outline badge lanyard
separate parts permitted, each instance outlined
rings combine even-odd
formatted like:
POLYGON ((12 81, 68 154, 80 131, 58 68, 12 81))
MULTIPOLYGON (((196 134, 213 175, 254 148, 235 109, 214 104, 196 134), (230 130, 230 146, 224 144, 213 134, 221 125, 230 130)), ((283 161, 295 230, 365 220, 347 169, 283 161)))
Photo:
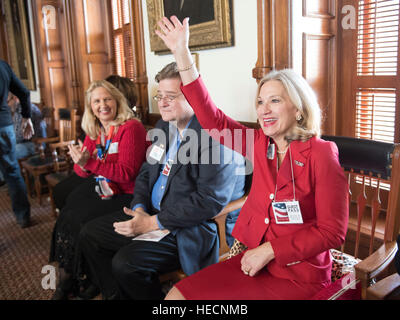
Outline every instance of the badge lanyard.
POLYGON ((97 155, 98 159, 104 162, 109 150, 113 135, 114 131, 114 126, 110 126, 106 141, 104 151, 101 144, 101 139, 102 133, 99 134, 97 138, 96 143, 97 155))
MULTIPOLYGON (((293 201, 296 201, 295 190, 294 174, 293 169, 292 160, 290 144, 289 145, 289 156, 291 168, 292 181, 293 187, 293 201)), ((277 192, 277 181, 275 187, 274 201, 275 201, 277 192)), ((278 156, 277 154, 277 176, 278 174, 278 156)))
MULTIPOLYGON (((97 157, 100 161, 104 162, 107 156, 111 143, 114 131, 114 126, 110 126, 108 134, 106 140, 105 147, 103 150, 101 143, 102 134, 101 131, 96 140, 97 157)), ((102 176, 96 176, 96 181, 98 184, 95 188, 96 191, 102 199, 110 199, 115 192, 110 188, 109 184, 111 180, 102 176)))
MULTIPOLYGON (((293 191, 293 201, 282 201, 278 202, 274 200, 276 200, 277 188, 277 181, 275 187, 275 192, 272 207, 274 213, 276 224, 302 224, 303 222, 300 206, 298 201, 296 201, 295 188, 294 176, 292 160, 291 149, 289 143, 289 157, 291 168, 292 179, 293 191)), ((279 160, 277 155, 277 176, 278 174, 278 162, 279 160)))

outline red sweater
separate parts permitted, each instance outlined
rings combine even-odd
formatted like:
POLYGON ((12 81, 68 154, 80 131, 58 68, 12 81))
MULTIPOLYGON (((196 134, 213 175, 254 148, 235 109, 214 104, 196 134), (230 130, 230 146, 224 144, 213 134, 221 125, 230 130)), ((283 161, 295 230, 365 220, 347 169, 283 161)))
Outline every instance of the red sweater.
POLYGON ((143 125, 138 121, 133 119, 127 121, 119 127, 113 138, 111 143, 118 143, 117 152, 113 153, 109 152, 104 162, 99 160, 94 152, 96 149, 96 141, 87 136, 84 141, 83 145, 86 146, 89 153, 94 155, 88 161, 84 167, 87 172, 83 171, 78 165, 74 165, 75 172, 80 176, 85 178, 94 175, 100 175, 105 177, 117 184, 121 193, 128 194, 132 194, 134 190, 135 180, 138 174, 142 164, 145 160, 146 150, 149 144, 146 140, 146 131, 143 125))

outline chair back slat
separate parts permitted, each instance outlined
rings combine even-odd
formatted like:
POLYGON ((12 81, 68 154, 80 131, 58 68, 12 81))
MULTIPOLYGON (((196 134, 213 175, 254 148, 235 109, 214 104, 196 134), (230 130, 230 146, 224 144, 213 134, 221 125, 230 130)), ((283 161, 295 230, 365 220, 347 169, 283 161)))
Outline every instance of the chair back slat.
POLYGON ((362 181, 362 186, 361 191, 358 196, 357 199, 357 223, 356 240, 354 253, 354 257, 358 258, 359 245, 360 239, 361 226, 365 210, 367 203, 367 198, 365 189, 366 185, 365 177, 363 174, 362 181))
POLYGON ((339 155, 339 160, 347 176, 349 184, 349 224, 345 244, 341 249, 345 252, 353 255, 358 258, 363 259, 372 253, 384 242, 394 240, 399 231, 400 223, 400 198, 399 194, 400 186, 400 145, 369 140, 346 137, 328 136, 321 136, 326 140, 334 141, 338 147, 339 155))
POLYGON ((45 123, 46 123, 46 131, 47 137, 51 137, 55 136, 54 116, 54 108, 52 107, 46 107, 46 106, 41 109, 41 111, 42 115, 45 123))
POLYGON ((380 185, 381 179, 378 178, 377 182, 377 186, 375 190, 374 198, 372 199, 371 212, 371 234, 369 248, 369 255, 373 254, 374 249, 374 245, 375 233, 377 221, 381 208, 380 189, 380 185))
POLYGON ((63 141, 76 140, 76 110, 74 109, 70 109, 60 108, 58 109, 59 115, 59 133, 60 141, 63 142, 63 141))

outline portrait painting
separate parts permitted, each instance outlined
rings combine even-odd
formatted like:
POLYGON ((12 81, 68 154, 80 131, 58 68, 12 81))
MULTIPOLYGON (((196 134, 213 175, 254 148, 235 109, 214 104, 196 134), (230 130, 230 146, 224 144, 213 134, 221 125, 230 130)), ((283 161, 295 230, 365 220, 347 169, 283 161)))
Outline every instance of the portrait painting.
POLYGON ((181 22, 186 17, 190 18, 189 22, 191 35, 189 44, 190 50, 198 50, 223 47, 232 46, 234 38, 233 36, 232 13, 232 0, 147 0, 147 6, 150 36, 150 42, 151 50, 158 54, 165 54, 170 52, 154 32, 158 21, 164 16, 169 18, 174 14, 181 22))
POLYGON ((4 7, 7 30, 7 38, 9 51, 10 63, 15 73, 29 90, 36 90, 33 67, 31 42, 29 34, 27 6, 26 8, 26 1, 22 0, 4 0, 4 7))
POLYGON ((181 22, 185 17, 190 17, 190 25, 195 25, 209 21, 213 21, 215 19, 214 12, 214 0, 204 0, 200 1, 196 0, 163 0, 164 9, 164 13, 166 17, 170 17, 175 14, 181 22))

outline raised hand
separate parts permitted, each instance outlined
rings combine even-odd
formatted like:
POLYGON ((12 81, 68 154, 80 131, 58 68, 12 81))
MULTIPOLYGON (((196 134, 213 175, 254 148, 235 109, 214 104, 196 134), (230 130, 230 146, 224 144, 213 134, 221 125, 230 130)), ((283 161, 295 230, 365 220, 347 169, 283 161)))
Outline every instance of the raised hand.
POLYGON ((161 30, 155 30, 155 32, 164 42, 174 55, 183 85, 188 84, 197 79, 199 75, 191 55, 189 48, 189 18, 185 18, 182 23, 178 19, 176 16, 172 16, 170 20, 168 18, 164 17, 157 23, 161 30))
POLYGON ((162 31, 156 29, 155 32, 163 41, 168 48, 170 49, 173 54, 181 50, 188 50, 189 36, 189 18, 185 18, 182 23, 179 20, 176 16, 172 16, 170 20, 165 17, 158 21, 158 25, 162 31))

